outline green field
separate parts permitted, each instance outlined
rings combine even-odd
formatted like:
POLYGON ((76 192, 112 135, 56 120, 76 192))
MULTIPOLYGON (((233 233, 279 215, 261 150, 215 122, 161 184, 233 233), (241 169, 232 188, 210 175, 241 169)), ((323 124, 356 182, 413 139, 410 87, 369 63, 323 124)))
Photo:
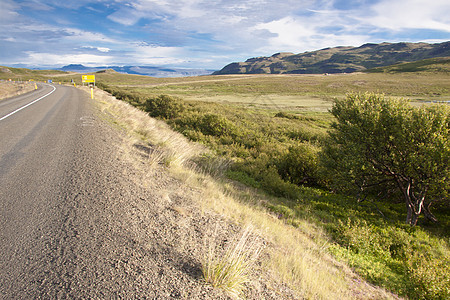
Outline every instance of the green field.
POLYGON ((450 75, 440 73, 405 73, 399 74, 360 73, 356 74, 320 75, 241 75, 211 76, 170 79, 150 79, 146 82, 137 75, 138 81, 131 83, 121 75, 107 74, 98 74, 99 82, 120 87, 125 90, 136 91, 151 95, 166 94, 181 97, 186 100, 197 100, 215 102, 228 102, 248 104, 271 102, 271 105, 286 107, 299 110, 310 109, 314 110, 318 109, 323 110, 326 101, 330 107, 330 100, 334 97, 342 97, 349 92, 377 92, 396 97, 405 97, 415 101, 445 101, 450 100, 450 75))

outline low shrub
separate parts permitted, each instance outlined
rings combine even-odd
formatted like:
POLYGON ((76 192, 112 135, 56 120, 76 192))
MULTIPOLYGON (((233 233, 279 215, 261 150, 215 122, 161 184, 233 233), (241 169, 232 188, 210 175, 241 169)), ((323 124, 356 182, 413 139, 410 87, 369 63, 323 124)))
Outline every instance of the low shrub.
POLYGON ((245 285, 249 280, 249 275, 262 250, 262 245, 251 237, 251 228, 247 227, 243 231, 240 238, 233 240, 223 252, 214 242, 210 242, 207 255, 202 263, 202 271, 204 280, 214 287, 220 288, 224 290, 234 297, 241 297, 245 289, 245 285))
POLYGON ((173 97, 166 95, 160 95, 160 96, 148 98, 144 101, 143 105, 144 111, 148 112, 150 116, 154 117, 158 117, 164 119, 172 119, 178 117, 185 109, 181 99, 173 97))
POLYGON ((303 143, 295 146, 291 146, 283 156, 279 158, 276 164, 278 172, 283 179, 294 184, 299 185, 317 186, 320 182, 319 175, 319 167, 318 154, 319 148, 310 144, 303 143))
POLYGON ((206 135, 210 135, 218 137, 227 136, 233 135, 235 131, 234 124, 227 119, 218 115, 214 114, 206 114, 201 117, 199 121, 198 128, 202 133, 206 135))
POLYGON ((450 299, 450 260, 448 257, 444 259, 432 259, 421 253, 415 253, 410 255, 410 257, 406 265, 406 283, 409 296, 413 299, 450 299))

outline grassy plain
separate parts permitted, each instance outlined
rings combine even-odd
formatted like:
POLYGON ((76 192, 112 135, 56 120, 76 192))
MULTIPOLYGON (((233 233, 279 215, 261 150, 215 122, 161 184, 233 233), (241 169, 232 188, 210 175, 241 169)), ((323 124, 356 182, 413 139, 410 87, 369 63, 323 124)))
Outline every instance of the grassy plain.
POLYGON ((389 96, 408 98, 415 101, 443 101, 450 100, 450 74, 442 73, 404 73, 400 74, 380 73, 353 73, 351 74, 314 75, 230 75, 167 79, 150 79, 145 82, 143 78, 137 77, 138 81, 132 83, 117 74, 98 74, 99 81, 109 85, 117 86, 126 90, 142 92, 148 95, 166 94, 181 97, 185 100, 197 100, 215 102, 224 102, 239 103, 251 105, 261 104, 270 107, 276 106, 287 107, 294 110, 309 110, 323 109, 325 101, 330 106, 333 97, 342 97, 349 92, 370 92, 383 93, 389 96))

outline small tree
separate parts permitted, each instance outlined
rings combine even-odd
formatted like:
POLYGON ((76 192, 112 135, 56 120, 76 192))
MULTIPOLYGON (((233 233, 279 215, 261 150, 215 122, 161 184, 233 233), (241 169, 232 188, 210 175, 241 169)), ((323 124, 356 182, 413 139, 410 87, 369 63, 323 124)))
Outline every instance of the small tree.
POLYGON ((413 107, 405 100, 387 99, 383 95, 369 94, 350 94, 344 99, 335 101, 331 111, 337 120, 333 125, 329 140, 323 151, 326 166, 333 172, 332 176, 340 187, 355 187, 361 191, 366 191, 376 187, 386 190, 393 189, 399 191, 406 205, 407 212, 406 223, 415 226, 419 216, 422 212, 430 221, 437 221, 430 210, 431 203, 438 200, 448 201, 448 192, 450 188, 450 141, 449 137, 450 119, 450 108, 446 105, 425 105, 421 107, 413 107))

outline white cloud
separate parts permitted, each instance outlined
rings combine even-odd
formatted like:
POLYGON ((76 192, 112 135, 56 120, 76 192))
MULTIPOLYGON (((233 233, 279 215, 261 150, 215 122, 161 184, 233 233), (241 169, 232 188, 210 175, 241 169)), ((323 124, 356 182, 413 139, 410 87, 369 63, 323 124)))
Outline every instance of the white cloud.
POLYGON ((255 30, 266 30, 273 35, 266 39, 266 44, 258 50, 268 52, 285 51, 298 52, 315 50, 327 47, 338 46, 357 46, 366 42, 370 38, 364 34, 357 34, 348 32, 348 27, 345 23, 337 22, 341 17, 338 15, 328 14, 326 18, 323 18, 323 12, 319 12, 311 16, 303 17, 288 16, 279 20, 259 24, 255 26, 255 30), (334 30, 327 29, 337 25, 335 24, 341 24, 339 29, 334 30))
POLYGON ((130 63, 135 63, 147 65, 165 65, 178 64, 186 62, 185 56, 186 54, 184 48, 174 47, 164 47, 152 45, 149 45, 145 43, 134 43, 127 53, 126 57, 122 59, 129 60, 130 63))
POLYGON ((218 40, 229 41, 240 41, 241 37, 248 40, 249 28, 261 22, 273 21, 291 14, 295 11, 312 7, 314 0, 307 0, 303 1, 293 0, 276 1, 270 0, 249 0, 245 1, 237 0, 220 0, 216 1, 204 0, 186 0, 172 1, 150 0, 136 0, 130 6, 124 7, 109 16, 110 19, 123 25, 130 26, 135 24, 141 19, 146 19, 159 24, 166 28, 171 28, 175 30, 202 33, 207 33, 213 36, 218 40))
MULTIPOLYGON (((118 41, 114 39, 110 38, 105 35, 104 34, 90 31, 81 30, 74 28, 65 28, 59 30, 63 31, 66 35, 64 38, 68 41, 91 42, 115 43, 119 42, 118 41)), ((55 31, 58 28, 54 28, 55 31)))
POLYGON ((450 1, 446 0, 399 0, 395 1, 389 0, 383 0, 372 6, 373 16, 361 18, 361 22, 366 22, 378 28, 383 28, 395 31, 407 29, 425 29, 440 30, 450 32, 450 1))
POLYGON ((97 55, 87 54, 63 54, 47 53, 27 51, 26 53, 25 51, 26 57, 15 63, 20 63, 32 65, 57 65, 78 64, 82 64, 86 66, 92 66, 105 65, 113 63, 115 58, 112 56, 97 55))
POLYGON ((0 3, 0 24, 7 24, 14 20, 16 20, 20 15, 16 11, 20 8, 19 7, 14 1, 8 0, 2 0, 0 3))
POLYGON ((80 48, 90 49, 94 49, 98 51, 106 53, 110 51, 111 51, 111 49, 106 47, 99 47, 87 46, 83 46, 80 48))

